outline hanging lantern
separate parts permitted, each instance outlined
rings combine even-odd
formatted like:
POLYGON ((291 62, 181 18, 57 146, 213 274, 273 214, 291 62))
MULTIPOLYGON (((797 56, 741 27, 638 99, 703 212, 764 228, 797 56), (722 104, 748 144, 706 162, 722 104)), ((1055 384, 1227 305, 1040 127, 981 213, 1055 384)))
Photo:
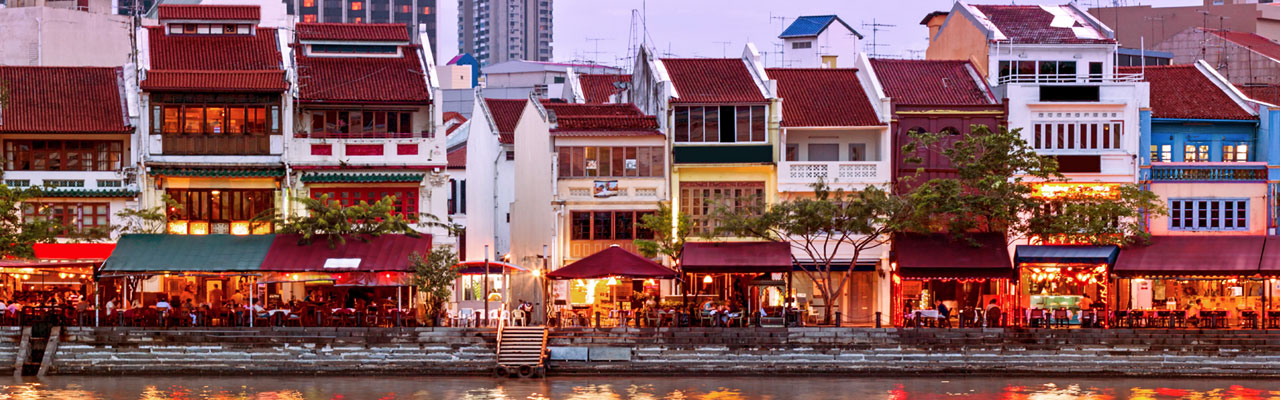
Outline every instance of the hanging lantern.
POLYGON ((709 275, 706 275, 703 280, 703 283, 708 284, 712 283, 713 282, 713 278, 709 275))

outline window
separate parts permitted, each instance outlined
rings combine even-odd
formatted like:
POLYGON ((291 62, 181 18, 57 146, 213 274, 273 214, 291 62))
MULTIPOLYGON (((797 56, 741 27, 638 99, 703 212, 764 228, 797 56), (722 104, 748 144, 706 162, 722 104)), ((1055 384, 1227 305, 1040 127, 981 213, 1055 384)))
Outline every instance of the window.
POLYGON ((651 146, 653 147, 557 147, 559 167, 558 176, 563 178, 584 177, 663 177, 665 164, 664 158, 665 152, 663 147, 651 146))
POLYGON ((812 42, 804 41, 806 42, 793 42, 792 44, 792 48, 795 49, 807 49, 812 48, 812 42))
POLYGON ((653 239, 652 232, 638 226, 643 216, 653 212, 635 211, 575 211, 570 214, 570 226, 571 240, 618 240, 653 239))
MULTIPOLYGON (((1061 150, 1065 151, 1086 150, 1117 150, 1121 148, 1121 134, 1123 125, 1122 121, 1090 121, 1078 119, 1070 120, 1033 122, 1032 145, 1036 150, 1061 150)), ((1117 113, 1041 113, 1041 115, 1050 115, 1056 118, 1084 118, 1089 116, 1108 115, 1113 115, 1117 113)))
POLYGON ((466 189, 465 180, 449 179, 450 191, 447 203, 448 213, 452 215, 461 213, 465 215, 466 189))
POLYGON ((317 22, 317 15, 313 14, 308 14, 303 16, 303 22, 309 23, 313 23, 317 22))
POLYGON ((270 189, 170 189, 166 192, 174 201, 178 203, 179 207, 170 209, 168 216, 170 221, 180 220, 209 221, 244 221, 249 220, 263 213, 274 209, 274 191, 270 189))
POLYGON ((303 0, 303 7, 315 7, 315 0, 303 0))
POLYGON ((766 110, 765 106, 676 106, 673 111, 675 122, 673 129, 676 143, 720 143, 763 142, 767 141, 766 110))
POLYGON ((849 146, 848 161, 867 161, 866 145, 865 143, 850 143, 849 146))
POLYGON ((1245 143, 1228 143, 1223 145, 1223 161, 1228 162, 1244 162, 1249 161, 1249 145, 1245 143))
POLYGON ((808 145, 808 161, 839 161, 839 144, 830 144, 812 143, 808 145))
POLYGON ((1170 230, 1190 231, 1195 230, 1248 230, 1248 199, 1170 199, 1169 207, 1170 230))
POLYGON ((1210 148, 1209 144, 1201 142, 1197 143, 1193 142, 1184 146, 1184 161, 1189 162, 1207 162, 1211 161, 1209 152, 1210 148))
POLYGON ((229 134, 265 134, 278 132, 278 106, 269 106, 258 104, 221 104, 219 105, 159 105, 155 107, 162 120, 152 124, 152 134, 224 135, 229 134), (268 115, 272 121, 268 123, 268 115), (270 107, 271 112, 266 111, 270 107))
POLYGON ((1077 61, 1029 60, 1003 60, 998 62, 999 82, 1072 82, 1076 80, 1077 66, 1077 61))
POLYGON ((1161 145, 1151 145, 1151 162, 1168 162, 1172 161, 1172 145, 1166 144, 1161 145))
POLYGON ((488 287, 490 293, 501 293, 503 276, 497 273, 489 275, 459 275, 458 279, 461 281, 463 301, 479 301, 485 299, 483 293, 486 285, 484 280, 486 276, 489 278, 488 287))
POLYGON ((364 137, 384 135, 412 135, 412 111, 336 110, 316 110, 311 112, 311 133, 338 136, 364 137))
POLYGON ((723 207, 738 213, 758 214, 763 211, 764 193, 764 182, 682 182, 680 188, 680 211, 690 216, 693 226, 693 231, 698 234, 707 235, 713 234, 716 227, 711 219, 712 214, 719 208, 723 207))
POLYGON ((369 45, 347 44, 312 44, 308 46, 311 53, 316 54, 398 54, 398 47, 393 45, 369 45))
POLYGON ((785 151, 785 161, 791 161, 789 162, 799 161, 798 150, 799 152, 799 145, 792 143, 790 144, 786 144, 785 151))
POLYGON ((318 199, 326 194, 331 201, 335 200, 344 206, 351 206, 361 202, 372 203, 380 200, 388 196, 394 196, 393 207, 396 213, 414 221, 418 220, 418 196, 419 192, 417 187, 394 187, 380 188, 349 187, 345 188, 318 188, 312 189, 310 194, 313 199, 318 199))
POLYGON ((352 12, 353 11, 358 11, 363 9, 363 3, 361 2, 351 2, 350 4, 352 12))
POLYGON ((121 169, 123 157, 123 141, 68 140, 4 140, 5 170, 58 171, 113 171, 121 169))
POLYGON ((26 222, 45 220, 56 220, 68 228, 59 234, 65 236, 73 231, 83 231, 90 229, 102 229, 110 227, 110 210, 109 203, 35 203, 29 202, 23 204, 23 218, 26 222))

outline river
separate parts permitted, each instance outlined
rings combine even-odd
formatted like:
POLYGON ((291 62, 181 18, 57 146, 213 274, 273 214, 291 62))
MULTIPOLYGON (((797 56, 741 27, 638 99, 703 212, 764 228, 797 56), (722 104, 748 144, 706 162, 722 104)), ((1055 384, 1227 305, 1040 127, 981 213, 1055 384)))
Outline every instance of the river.
POLYGON ((0 381, 0 400, 56 399, 61 400, 157 400, 161 399, 182 400, 213 399, 220 400, 345 400, 446 399, 453 400, 546 399, 586 400, 605 399, 653 400, 810 399, 927 400, 931 399, 966 400, 1096 400, 1151 399, 1233 400, 1280 399, 1280 381, 1262 380, 1019 378, 967 377, 932 378, 804 377, 774 376, 738 377, 594 377, 555 377, 543 380, 503 380, 475 377, 52 377, 41 380, 29 379, 0 381))

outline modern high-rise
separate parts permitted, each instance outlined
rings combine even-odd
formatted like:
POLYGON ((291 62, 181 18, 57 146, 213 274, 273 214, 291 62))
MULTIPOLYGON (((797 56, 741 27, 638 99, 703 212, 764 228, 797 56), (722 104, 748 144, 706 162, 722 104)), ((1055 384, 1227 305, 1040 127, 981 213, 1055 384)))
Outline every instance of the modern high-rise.
POLYGON ((418 42, 418 26, 425 26, 430 42, 429 46, 435 53, 437 37, 436 22, 436 0, 283 0, 290 15, 297 16, 299 22, 344 23, 401 23, 407 25, 410 37, 414 42, 418 42))
POLYGON ((472 54, 483 65, 490 65, 512 60, 549 61, 552 56, 552 0, 458 0, 458 36, 459 52, 472 54))

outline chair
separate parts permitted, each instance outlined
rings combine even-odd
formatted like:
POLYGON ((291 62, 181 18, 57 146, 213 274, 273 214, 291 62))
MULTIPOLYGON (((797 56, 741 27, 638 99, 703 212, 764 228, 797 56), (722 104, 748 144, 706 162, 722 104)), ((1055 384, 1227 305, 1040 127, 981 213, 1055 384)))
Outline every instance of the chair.
POLYGON ((1064 308, 1060 308, 1053 311, 1053 319, 1055 324, 1060 327, 1065 327, 1070 323, 1070 319, 1068 311, 1064 308))
POLYGON ((1030 312, 1029 322, 1032 327, 1041 327, 1044 325, 1045 315, 1043 309, 1032 309, 1030 312))
POLYGON ((984 321, 987 327, 1003 327, 1002 312, 998 307, 994 307, 985 312, 984 321))
POLYGON ((712 326, 714 320, 713 315, 708 311, 704 310, 699 313, 699 319, 702 326, 712 326))
POLYGON ((960 328, 965 328, 972 324, 972 322, 975 318, 975 310, 966 308, 966 309, 959 310, 957 325, 960 328))
POLYGON ((495 309, 489 311, 487 325, 490 326, 496 326, 499 320, 504 318, 504 314, 505 310, 495 309))
POLYGON ((509 326, 525 326, 526 313, 522 310, 517 309, 510 312, 508 322, 509 326))
POLYGON ((644 312, 644 323, 649 327, 658 327, 660 324, 660 316, 657 310, 649 309, 644 312))

